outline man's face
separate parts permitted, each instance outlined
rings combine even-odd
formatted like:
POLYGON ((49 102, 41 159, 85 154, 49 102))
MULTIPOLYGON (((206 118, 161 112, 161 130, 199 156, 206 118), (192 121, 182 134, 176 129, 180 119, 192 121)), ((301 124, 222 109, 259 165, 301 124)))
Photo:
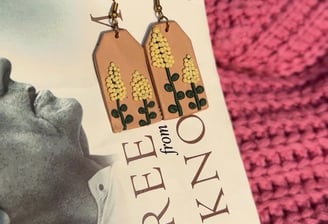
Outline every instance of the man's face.
POLYGON ((24 214, 28 210, 24 205, 37 205, 32 210, 39 211, 46 209, 45 205, 56 201, 58 194, 62 194, 62 189, 72 188, 71 182, 66 179, 72 179, 80 164, 83 159, 83 150, 87 150, 87 144, 81 126, 82 109, 79 103, 73 99, 62 99, 56 98, 50 91, 44 91, 37 93, 31 85, 19 83, 9 80, 10 66, 8 61, 0 59, 0 207, 6 211, 12 216, 24 214))

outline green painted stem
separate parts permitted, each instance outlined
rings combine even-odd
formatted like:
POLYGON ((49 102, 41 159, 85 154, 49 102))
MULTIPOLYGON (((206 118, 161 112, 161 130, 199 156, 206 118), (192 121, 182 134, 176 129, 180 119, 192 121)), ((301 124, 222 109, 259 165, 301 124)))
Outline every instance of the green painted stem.
POLYGON ((169 69, 170 68, 165 68, 167 75, 167 79, 168 77, 169 82, 173 89, 174 98, 175 102, 176 105, 178 110, 179 116, 182 116, 183 114, 182 108, 178 98, 177 96, 177 92, 174 84, 171 77, 171 73, 169 69))
POLYGON ((151 120, 148 108, 147 104, 148 104, 147 100, 144 99, 143 102, 145 111, 146 119, 149 125, 151 122, 151 120))
POLYGON ((201 108, 199 97, 196 89, 195 83, 191 82, 193 83, 191 83, 192 89, 194 93, 195 102, 197 106, 197 109, 200 110, 201 108))
POLYGON ((124 119, 124 116, 121 110, 120 109, 121 105, 120 104, 120 100, 118 100, 120 99, 116 100, 117 108, 118 111, 120 116, 121 122, 123 126, 123 130, 126 130, 127 128, 127 126, 124 119))

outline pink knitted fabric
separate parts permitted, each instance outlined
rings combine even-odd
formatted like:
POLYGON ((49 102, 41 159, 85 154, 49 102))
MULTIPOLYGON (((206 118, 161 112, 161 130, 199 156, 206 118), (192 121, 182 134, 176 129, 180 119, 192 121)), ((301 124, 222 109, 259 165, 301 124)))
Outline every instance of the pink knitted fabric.
POLYGON ((206 0, 209 25, 217 64, 225 97, 233 123, 235 132, 260 217, 262 223, 313 224, 328 224, 328 59, 328 1, 320 0, 206 0))

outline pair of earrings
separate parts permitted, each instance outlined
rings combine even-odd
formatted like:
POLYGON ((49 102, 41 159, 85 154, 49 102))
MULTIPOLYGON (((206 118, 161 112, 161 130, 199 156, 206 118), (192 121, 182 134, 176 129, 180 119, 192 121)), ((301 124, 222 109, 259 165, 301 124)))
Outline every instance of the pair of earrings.
POLYGON ((96 17, 91 16, 92 21, 112 27, 110 31, 105 31, 101 33, 93 54, 93 60, 104 102, 111 125, 114 132, 145 126, 162 120, 171 119, 189 115, 207 108, 208 104, 202 79, 200 74, 192 44, 190 39, 176 22, 170 20, 163 14, 162 7, 159 0, 154 0, 154 8, 158 21, 152 25, 143 47, 134 39, 128 31, 119 27, 118 20, 121 16, 118 10, 118 3, 113 0, 108 16, 96 17), (109 19, 109 25, 100 21, 105 19, 109 19))

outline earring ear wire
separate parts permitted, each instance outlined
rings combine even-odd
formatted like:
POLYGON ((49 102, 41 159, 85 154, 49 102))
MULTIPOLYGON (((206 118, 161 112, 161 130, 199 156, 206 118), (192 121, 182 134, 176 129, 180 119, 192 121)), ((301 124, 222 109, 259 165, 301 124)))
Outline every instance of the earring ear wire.
POLYGON ((93 17, 91 13, 90 16, 91 21, 107 26, 111 27, 115 32, 116 33, 115 36, 117 39, 119 36, 119 30, 118 19, 120 19, 123 21, 122 13, 120 9, 119 11, 118 8, 119 4, 114 0, 107 16, 93 17), (100 21, 106 19, 110 20, 108 24, 100 21))
POLYGON ((159 23, 163 21, 166 21, 166 27, 165 31, 168 32, 169 30, 169 19, 165 16, 163 12, 163 8, 160 2, 160 0, 154 0, 154 8, 155 14, 158 19, 158 21, 159 23))

